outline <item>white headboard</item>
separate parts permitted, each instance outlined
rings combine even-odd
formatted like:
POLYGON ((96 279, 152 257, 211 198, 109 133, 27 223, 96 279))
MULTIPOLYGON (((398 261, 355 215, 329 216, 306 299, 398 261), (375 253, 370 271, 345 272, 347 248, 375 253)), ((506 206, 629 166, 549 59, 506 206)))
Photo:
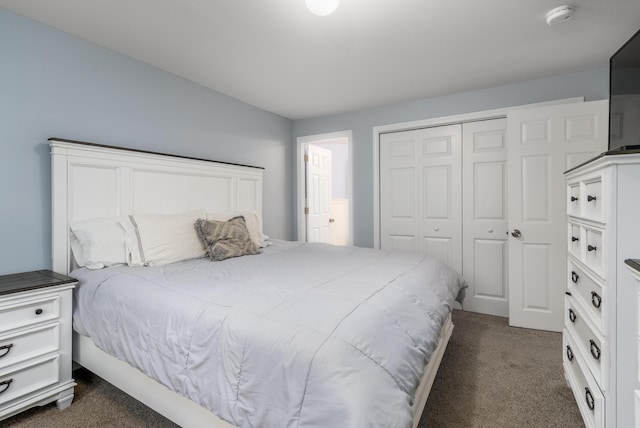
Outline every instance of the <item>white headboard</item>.
POLYGON ((69 238, 69 222, 75 220, 136 214, 174 214, 199 209, 220 213, 232 213, 240 211, 256 211, 262 215, 262 191, 263 169, 259 167, 245 166, 100 145, 96 144, 51 138, 50 142, 52 161, 52 247, 53 271, 69 274, 72 262, 69 238))

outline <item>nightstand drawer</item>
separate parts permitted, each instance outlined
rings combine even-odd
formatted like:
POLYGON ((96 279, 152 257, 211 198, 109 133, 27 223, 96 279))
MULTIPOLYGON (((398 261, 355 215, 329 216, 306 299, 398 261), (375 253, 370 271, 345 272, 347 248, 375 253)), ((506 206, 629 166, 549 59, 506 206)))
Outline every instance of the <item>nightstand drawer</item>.
POLYGON ((566 301, 565 327, 575 342, 576 349, 573 350, 581 354, 585 363, 596 380, 602 390, 607 390, 608 384, 607 371, 602 368, 608 367, 609 355, 608 343, 601 335, 595 332, 581 308, 568 297, 566 301))
POLYGON ((0 370, 12 364, 27 360, 59 349, 59 323, 54 323, 43 326, 17 332, 10 335, 0 335, 0 370))
POLYGON ((14 368, 10 371, 0 371, 0 404, 7 403, 22 396, 54 384, 58 382, 59 376, 59 355, 40 360, 31 365, 18 368, 14 368))
POLYGON ((589 428, 597 428, 605 426, 605 402, 604 397, 597 384, 586 368, 579 353, 575 349, 576 347, 566 330, 563 332, 563 365, 565 370, 565 374, 572 390, 586 426, 589 428))
POLYGON ((8 300, 5 304, 0 304, 0 333, 38 323, 57 319, 59 316, 59 297, 56 293, 38 298, 8 300))
POLYGON ((576 262, 569 258, 568 261, 568 289, 572 296, 579 300, 595 321, 597 328, 605 335, 608 333, 603 322, 603 311, 606 306, 605 300, 608 296, 605 296, 605 291, 600 283, 582 270, 576 262))

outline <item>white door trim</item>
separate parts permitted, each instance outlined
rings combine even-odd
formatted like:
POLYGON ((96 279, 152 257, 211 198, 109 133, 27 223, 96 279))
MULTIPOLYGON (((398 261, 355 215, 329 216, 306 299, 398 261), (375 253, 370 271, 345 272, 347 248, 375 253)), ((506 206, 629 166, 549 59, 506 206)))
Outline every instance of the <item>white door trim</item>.
POLYGON ((305 189, 304 185, 305 181, 304 160, 304 144, 321 143, 328 140, 343 139, 347 140, 348 159, 347 176, 347 189, 349 202, 349 230, 348 245, 353 245, 353 154, 352 143, 353 139, 351 130, 345 130, 329 133, 319 134, 297 137, 295 158, 297 179, 297 188, 295 208, 296 227, 296 239, 304 241, 306 228, 304 212, 305 204, 305 189))
MULTIPOLYGON (((584 97, 571 98, 502 108, 434 118, 376 126, 373 127, 373 205, 374 248, 380 248, 380 191, 379 187, 380 171, 380 135, 384 133, 404 131, 415 129, 438 126, 482 120, 501 118, 506 118, 507 112, 518 109, 570 103, 584 102, 584 97)), ((304 189, 302 189, 302 198, 304 204, 304 189)), ((300 138, 304 137, 298 137, 298 147, 300 147, 300 138)))

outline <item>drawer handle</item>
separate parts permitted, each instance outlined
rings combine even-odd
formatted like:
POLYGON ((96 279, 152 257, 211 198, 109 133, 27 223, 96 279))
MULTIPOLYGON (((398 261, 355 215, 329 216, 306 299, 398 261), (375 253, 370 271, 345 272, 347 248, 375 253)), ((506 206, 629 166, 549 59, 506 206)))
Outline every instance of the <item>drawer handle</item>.
POLYGON ((597 249, 597 247, 590 245, 589 246, 588 244, 587 249, 589 252, 594 251, 598 250, 597 249))
POLYGON ((35 310, 35 314, 37 315, 41 315, 43 313, 43 309, 39 308, 35 310))
POLYGON ((6 345, 0 346, 0 352, 4 352, 0 355, 0 359, 1 358, 5 356, 9 353, 11 349, 14 345, 11 343, 6 345))
POLYGON ((12 377, 11 379, 0 382, 0 388, 3 388, 0 390, 0 394, 3 393, 8 390, 10 386, 13 381, 12 377))
POLYGON ((588 194, 587 199, 588 202, 595 201, 597 200, 597 197, 595 196, 589 195, 588 194))
POLYGON ((600 308, 601 304, 601 298, 596 292, 592 291, 591 294, 592 297, 591 298, 592 305, 596 308, 600 308))
POLYGON ((579 240, 579 238, 574 236, 571 237, 572 242, 580 241, 579 240))
POLYGON ((589 409, 593 411, 595 407, 595 401, 593 396, 589 388, 587 387, 585 387, 585 399, 589 409))
POLYGON ((574 271, 572 271, 571 274, 571 279, 574 284, 578 284, 577 283, 579 279, 579 275, 574 271))
POLYGON ((592 340, 590 340, 590 352, 594 359, 599 360, 600 358, 601 352, 599 348, 596 343, 592 340))
POLYGON ((573 196, 571 196, 571 202, 579 201, 577 200, 580 198, 573 196))
POLYGON ((577 318, 577 317, 575 313, 572 309, 569 309, 569 318, 572 323, 576 323, 575 322, 577 318))
POLYGON ((573 351, 571 349, 569 345, 567 345, 566 348, 566 354, 569 361, 573 361, 574 357, 573 351))

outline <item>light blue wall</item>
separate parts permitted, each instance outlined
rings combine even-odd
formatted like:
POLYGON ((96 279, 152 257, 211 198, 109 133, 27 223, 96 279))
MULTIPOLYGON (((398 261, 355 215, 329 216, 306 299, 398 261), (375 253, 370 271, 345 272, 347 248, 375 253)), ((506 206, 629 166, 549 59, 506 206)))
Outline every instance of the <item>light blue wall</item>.
POLYGON ((75 37, 27 19, 0 8, 0 274, 51 267, 50 213, 51 209, 49 136, 254 165, 265 167, 264 191, 269 197, 265 198, 264 211, 265 231, 272 237, 289 239, 293 237, 293 193, 291 121, 251 106, 75 37))
POLYGON ((293 122, 293 137, 295 142, 296 137, 348 130, 353 130, 353 163, 354 245, 372 247, 374 242, 373 221, 373 126, 455 115, 532 103, 582 96, 588 101, 608 98, 608 67, 571 74, 446 96, 433 98, 350 113, 311 119, 297 120, 293 122))

